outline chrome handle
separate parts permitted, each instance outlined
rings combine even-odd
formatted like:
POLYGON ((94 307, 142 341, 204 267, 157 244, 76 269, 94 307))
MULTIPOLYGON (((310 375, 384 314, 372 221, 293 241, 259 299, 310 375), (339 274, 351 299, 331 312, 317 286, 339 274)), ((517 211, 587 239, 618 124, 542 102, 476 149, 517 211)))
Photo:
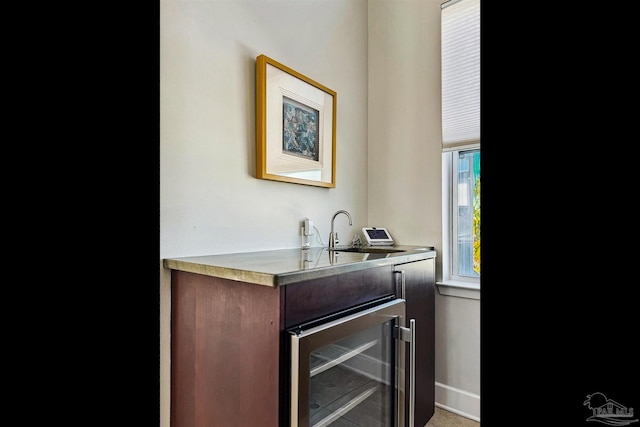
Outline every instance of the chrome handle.
MULTIPOLYGON (((415 407, 415 360, 416 338, 415 319, 410 319, 410 332, 411 336, 410 351, 410 377, 409 410, 409 427, 414 427, 415 407)), ((403 275, 403 290, 404 288, 404 273, 403 275)))
POLYGON ((402 275, 401 276, 401 293, 400 298, 405 299, 406 299, 405 294, 405 271, 401 270, 395 270, 394 273, 402 275))
POLYGON ((409 324, 409 328, 401 327, 400 328, 401 335, 400 336, 401 340, 410 343, 410 355, 409 378, 409 423, 408 427, 414 427, 415 407, 415 365, 416 343, 416 332, 415 319, 410 319, 409 324))

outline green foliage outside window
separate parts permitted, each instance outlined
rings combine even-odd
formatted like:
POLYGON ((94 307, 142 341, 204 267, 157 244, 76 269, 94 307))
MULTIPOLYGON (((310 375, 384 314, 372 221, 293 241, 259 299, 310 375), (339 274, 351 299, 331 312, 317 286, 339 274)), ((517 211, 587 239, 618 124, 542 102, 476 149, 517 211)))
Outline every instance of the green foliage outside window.
POLYGON ((473 203, 473 223, 472 227, 473 235, 473 270, 478 274, 480 274, 480 204, 480 175, 478 174, 475 179, 473 203))

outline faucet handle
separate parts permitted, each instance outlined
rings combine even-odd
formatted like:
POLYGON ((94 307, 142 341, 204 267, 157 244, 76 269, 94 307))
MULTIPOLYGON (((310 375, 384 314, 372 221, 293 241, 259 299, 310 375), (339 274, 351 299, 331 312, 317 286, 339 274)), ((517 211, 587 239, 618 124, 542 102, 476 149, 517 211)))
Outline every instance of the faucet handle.
POLYGON ((339 242, 338 233, 336 232, 334 232, 334 243, 336 246, 339 242))

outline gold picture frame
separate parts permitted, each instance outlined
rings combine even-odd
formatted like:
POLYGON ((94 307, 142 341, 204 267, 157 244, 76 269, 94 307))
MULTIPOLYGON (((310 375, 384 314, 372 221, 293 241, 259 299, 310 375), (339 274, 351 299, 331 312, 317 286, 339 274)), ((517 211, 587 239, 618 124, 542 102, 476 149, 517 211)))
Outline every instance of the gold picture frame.
POLYGON ((256 59, 256 178, 330 188, 335 188, 336 162, 336 114, 337 92, 264 55, 259 55, 256 59))

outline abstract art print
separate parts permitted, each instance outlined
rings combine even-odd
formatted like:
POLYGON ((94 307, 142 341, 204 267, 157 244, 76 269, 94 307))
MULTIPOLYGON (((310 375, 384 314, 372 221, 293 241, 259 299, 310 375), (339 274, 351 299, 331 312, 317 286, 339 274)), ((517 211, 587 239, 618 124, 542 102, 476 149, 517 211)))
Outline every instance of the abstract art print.
POLYGON ((335 188, 336 156, 336 114, 337 96, 336 92, 290 68, 264 55, 259 55, 256 60, 256 178, 330 188, 335 188))
POLYGON ((286 97, 283 97, 283 152, 289 154, 318 161, 319 157, 319 130, 318 125, 319 115, 319 111, 286 97))

